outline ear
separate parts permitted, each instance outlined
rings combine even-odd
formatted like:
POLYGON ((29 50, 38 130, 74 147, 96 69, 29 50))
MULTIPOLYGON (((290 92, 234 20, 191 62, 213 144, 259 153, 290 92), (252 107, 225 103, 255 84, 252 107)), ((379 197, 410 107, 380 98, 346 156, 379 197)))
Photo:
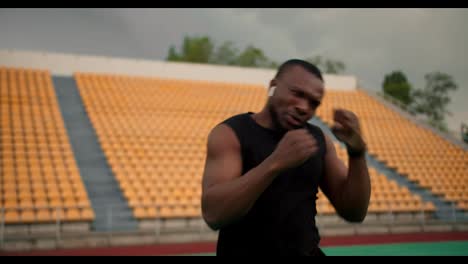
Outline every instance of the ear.
POLYGON ((275 92, 276 86, 271 86, 269 89, 268 95, 269 97, 273 96, 274 92, 275 92))
POLYGON ((274 79, 270 81, 270 85, 268 93, 268 96, 271 97, 274 93, 276 89, 276 80, 274 79))

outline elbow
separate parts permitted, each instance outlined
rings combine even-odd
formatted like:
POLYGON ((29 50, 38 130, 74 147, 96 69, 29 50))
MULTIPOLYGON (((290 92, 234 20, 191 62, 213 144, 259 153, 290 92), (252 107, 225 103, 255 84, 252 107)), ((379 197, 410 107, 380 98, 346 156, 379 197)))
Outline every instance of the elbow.
POLYGON ((344 210, 342 210, 343 214, 343 218, 347 221, 351 223, 362 223, 365 219, 367 215, 370 200, 369 198, 361 202, 353 203, 349 204, 347 208, 344 210))
POLYGON ((204 220, 208 227, 214 231, 216 231, 220 229, 221 227, 220 223, 211 215, 207 213, 203 212, 202 215, 204 220))
POLYGON ((358 224, 363 222, 365 220, 366 214, 362 214, 364 215, 354 215, 346 217, 345 220, 351 223, 358 223, 358 224))
POLYGON ((214 231, 218 231, 221 227, 219 224, 212 222, 211 223, 207 222, 206 222, 209 228, 214 231))
POLYGON ((216 231, 237 221, 243 214, 236 213, 237 208, 232 208, 232 206, 228 206, 227 203, 220 203, 219 198, 205 194, 202 197, 202 205, 201 203, 202 211, 202 216, 204 221, 212 230, 216 231))
POLYGON ((367 208, 363 209, 365 210, 358 211, 354 211, 346 213, 341 215, 344 220, 351 223, 361 223, 365 220, 367 213, 367 208))
POLYGON ((205 195, 202 199, 202 217, 204 221, 208 226, 211 229, 215 231, 219 230, 221 227, 220 220, 219 222, 219 217, 217 217, 217 215, 214 211, 214 210, 208 208, 206 200, 207 200, 205 195))

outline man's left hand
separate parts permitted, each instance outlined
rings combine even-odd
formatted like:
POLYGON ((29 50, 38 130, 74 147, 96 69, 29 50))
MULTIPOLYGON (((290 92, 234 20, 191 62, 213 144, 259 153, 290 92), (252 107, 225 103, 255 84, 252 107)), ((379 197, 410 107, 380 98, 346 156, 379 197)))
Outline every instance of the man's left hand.
POLYGON ((355 152, 361 152, 366 150, 366 145, 364 141, 361 133, 359 121, 356 115, 352 112, 348 110, 342 109, 335 109, 333 114, 333 118, 335 122, 332 127, 332 131, 337 138, 344 143, 355 152))

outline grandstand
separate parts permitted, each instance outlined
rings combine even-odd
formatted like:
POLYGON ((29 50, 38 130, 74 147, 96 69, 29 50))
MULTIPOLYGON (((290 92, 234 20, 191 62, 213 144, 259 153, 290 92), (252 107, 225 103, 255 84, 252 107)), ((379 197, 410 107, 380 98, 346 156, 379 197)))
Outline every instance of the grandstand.
POLYGON ((50 75, 46 70, 30 70, 0 67, 1 91, 1 138, 2 142, 1 151, 1 174, 2 208, 5 224, 55 223, 58 216, 67 222, 90 222, 94 217, 87 194, 79 173, 60 111, 50 75))
MULTIPOLYGON (((166 231, 168 241, 211 239, 215 237, 201 219, 200 201, 202 177, 208 132, 218 123, 230 116, 248 111, 255 112, 262 108, 266 99, 266 85, 275 73, 271 70, 83 56, 62 54, 13 51, 0 51, 1 155, 0 187, 1 191, 0 236, 2 247, 18 247, 18 242, 30 248, 37 246, 40 239, 56 238, 48 247, 57 247, 67 238, 105 236, 127 235, 126 243, 162 242, 166 231), (171 232, 181 235, 175 240, 171 232), (130 235, 137 236, 134 240, 127 239, 130 235)), ((347 164, 347 154, 341 143, 330 134, 333 107, 347 108, 358 115, 369 150, 368 159, 372 185, 371 202, 365 224, 359 227, 341 221, 322 192, 318 194, 318 223, 323 234, 367 232, 382 232, 446 230, 466 230, 468 215, 468 153, 466 144, 450 140, 413 120, 370 92, 360 88, 355 77, 325 75, 326 92, 323 102, 311 123, 318 125, 334 139, 339 157, 347 164)), ((98 242, 84 243, 87 247, 98 242)))

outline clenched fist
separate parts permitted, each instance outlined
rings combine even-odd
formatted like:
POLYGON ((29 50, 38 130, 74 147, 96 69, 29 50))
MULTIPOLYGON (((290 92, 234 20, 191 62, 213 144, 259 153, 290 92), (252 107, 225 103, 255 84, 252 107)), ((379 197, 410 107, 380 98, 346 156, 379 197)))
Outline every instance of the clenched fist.
POLYGON ((354 152, 362 152, 366 150, 366 145, 364 141, 361 133, 359 121, 356 115, 350 111, 342 109, 335 109, 333 118, 335 122, 332 127, 332 131, 339 140, 343 142, 354 152))
POLYGON ((297 167, 303 164, 310 157, 317 152, 318 146, 315 139, 306 128, 288 131, 278 144, 276 148, 269 158, 273 163, 278 170, 285 170, 291 168, 297 167))

